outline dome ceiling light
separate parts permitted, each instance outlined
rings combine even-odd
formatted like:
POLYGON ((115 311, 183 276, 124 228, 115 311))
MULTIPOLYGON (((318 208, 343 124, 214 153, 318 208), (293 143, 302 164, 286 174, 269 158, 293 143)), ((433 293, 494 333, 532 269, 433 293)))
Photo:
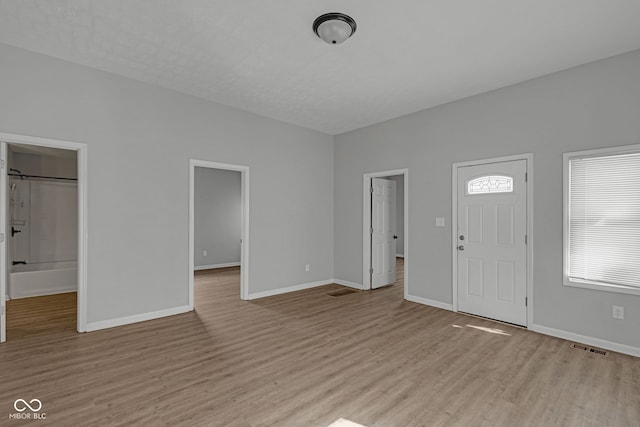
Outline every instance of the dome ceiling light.
POLYGON ((327 43, 330 44, 338 44, 342 43, 354 34, 356 30, 356 22, 350 17, 342 13, 337 13, 327 13, 320 16, 313 21, 313 30, 317 36, 327 43))

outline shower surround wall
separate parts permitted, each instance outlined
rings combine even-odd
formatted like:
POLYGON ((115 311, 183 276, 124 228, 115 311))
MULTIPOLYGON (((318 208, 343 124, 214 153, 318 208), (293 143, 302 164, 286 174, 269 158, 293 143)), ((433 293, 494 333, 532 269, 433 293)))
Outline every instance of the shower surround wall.
MULTIPOLYGON (((19 298, 77 291, 77 183, 73 181, 11 177, 10 182, 10 225, 16 233, 10 236, 10 273, 8 290, 9 298, 19 298)), ((25 175, 53 176, 71 178, 76 178, 76 159, 68 154, 63 157, 17 152, 12 152, 9 160, 10 168, 18 170, 25 175)))

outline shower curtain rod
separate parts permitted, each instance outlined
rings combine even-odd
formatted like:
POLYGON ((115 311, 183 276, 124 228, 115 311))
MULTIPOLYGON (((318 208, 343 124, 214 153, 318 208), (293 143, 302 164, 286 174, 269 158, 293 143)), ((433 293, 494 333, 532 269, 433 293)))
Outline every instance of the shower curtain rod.
POLYGON ((77 178, 56 177, 50 176, 31 175, 27 175, 20 173, 13 173, 11 172, 7 175, 21 178, 22 179, 32 178, 51 179, 58 180, 73 181, 77 181, 77 178))

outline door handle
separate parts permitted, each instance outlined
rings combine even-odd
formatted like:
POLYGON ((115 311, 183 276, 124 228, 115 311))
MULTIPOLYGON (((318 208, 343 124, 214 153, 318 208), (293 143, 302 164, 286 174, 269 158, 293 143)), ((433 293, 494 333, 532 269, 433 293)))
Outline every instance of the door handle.
POLYGON ((22 230, 15 229, 12 225, 11 230, 11 234, 12 238, 15 234, 22 232, 22 230))
POLYGON ((464 251, 464 246, 462 245, 460 245, 456 248, 460 251, 464 251))
POLYGON ((393 239, 397 239, 398 237, 399 236, 395 235, 394 234, 393 239))

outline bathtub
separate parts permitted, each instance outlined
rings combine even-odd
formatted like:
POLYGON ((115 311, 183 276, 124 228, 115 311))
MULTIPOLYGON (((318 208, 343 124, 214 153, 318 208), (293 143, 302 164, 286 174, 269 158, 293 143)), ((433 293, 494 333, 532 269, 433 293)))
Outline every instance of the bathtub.
POLYGON ((47 295, 77 291, 77 261, 63 261, 27 264, 25 265, 19 264, 11 266, 11 271, 9 275, 8 292, 9 299, 15 299, 36 296, 47 295))

